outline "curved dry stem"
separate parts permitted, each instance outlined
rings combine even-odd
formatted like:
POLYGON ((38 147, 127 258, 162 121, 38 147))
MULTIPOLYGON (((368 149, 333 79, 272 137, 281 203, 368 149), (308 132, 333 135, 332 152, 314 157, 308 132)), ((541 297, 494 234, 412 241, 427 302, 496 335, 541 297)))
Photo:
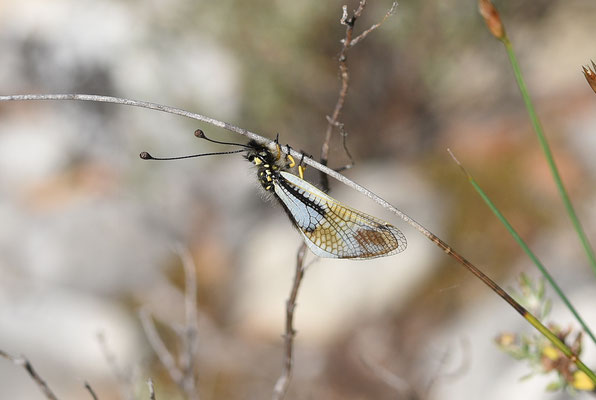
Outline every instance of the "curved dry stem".
MULTIPOLYGON (((548 329, 498 285, 469 261, 426 228, 411 217, 371 191, 354 182, 337 172, 317 162, 311 158, 305 157, 302 162, 324 173, 368 197, 384 208, 392 212, 434 243, 450 256, 467 269, 503 299, 530 323, 560 349, 571 360, 596 383, 596 375, 583 362, 548 329)), ((77 100, 103 102, 127 105, 151 109, 187 117, 213 125, 247 137, 265 145, 272 144, 272 140, 263 137, 255 133, 215 119, 198 114, 167 106, 152 103, 106 96, 102 96, 78 94, 57 94, 47 95, 36 94, 32 95, 18 95, 0 96, 0 101, 23 100, 77 100)), ((302 158, 303 154, 285 146, 281 146, 281 151, 298 159, 302 158)))
MULTIPOLYGON (((29 101, 52 100, 72 100, 97 102, 119 104, 149 109, 182 116, 210 124, 211 125, 222 128, 234 133, 239 134, 263 144, 271 144, 275 142, 258 134, 231 124, 196 113, 177 108, 150 102, 107 96, 83 94, 25 94, 21 95, 4 95, 0 96, 0 101, 29 101)), ((432 234, 421 225, 389 203, 369 190, 354 182, 337 172, 319 163, 313 159, 305 156, 302 162, 322 172, 370 198, 383 207, 393 212, 420 232, 430 238, 432 234)), ((301 159, 303 154, 285 146, 281 146, 281 151, 291 155, 297 159, 301 159)))

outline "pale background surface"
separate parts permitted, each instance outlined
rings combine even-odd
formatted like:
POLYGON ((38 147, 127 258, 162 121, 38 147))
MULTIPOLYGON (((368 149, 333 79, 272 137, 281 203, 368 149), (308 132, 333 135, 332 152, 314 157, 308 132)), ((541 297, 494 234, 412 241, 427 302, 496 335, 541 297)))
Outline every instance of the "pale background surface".
MULTIPOLYGON (((0 103, 0 350, 28 356, 61 399, 86 398, 82 383, 89 380, 102 400, 120 398, 116 382, 100 350, 96 333, 102 332, 122 368, 134 369, 142 399, 145 379, 153 376, 162 398, 179 396, 147 346, 136 315, 141 304, 167 322, 184 318, 178 288, 183 274, 173 247, 179 243, 189 248, 197 265, 201 317, 199 373, 202 398, 268 398, 280 370, 284 308, 300 239, 278 206, 261 201, 252 167, 238 156, 160 163, 142 162, 137 154, 145 149, 158 156, 223 150, 198 140, 191 134, 197 127, 222 140, 242 139, 183 118, 123 106, 64 102, 0 103)), ((470 187, 444 150, 451 147, 553 273, 589 323, 596 324, 593 303, 594 281, 564 213, 524 110, 502 48, 486 31, 472 2, 402 2, 396 15, 349 54, 352 82, 343 118, 356 164, 348 175, 427 226, 505 286, 514 284, 520 270, 536 276, 534 269, 470 187)), ((0 0, 0 94, 77 92, 119 96, 181 107, 244 127, 317 155, 338 88, 336 56, 344 29, 338 24, 342 3, 288 0, 251 2, 0 0)), ((567 398, 543 392, 548 379, 519 380, 529 369, 500 352, 491 340, 500 332, 531 330, 518 315, 418 233, 355 192, 334 184, 332 196, 401 227, 410 247, 400 255, 368 262, 318 261, 309 268, 298 300, 295 374, 289 399, 394 399, 398 394, 371 372, 362 359, 381 365, 406 381, 424 399, 567 398), (441 378, 463 367, 457 377, 441 378)), ((596 57, 593 38, 596 4, 588 1, 538 1, 501 10, 564 178, 589 237, 596 238, 596 96, 588 89, 579 67, 596 57)), ((0 359, 0 399, 43 398, 22 370, 0 359)), ((357 24, 357 32, 380 19, 391 3, 376 0, 357 24)), ((334 140, 330 165, 339 167, 347 161, 338 140, 334 140)), ((574 323, 555 300, 556 321, 564 326, 574 323)), ((585 345, 588 365, 596 364, 593 346, 585 345)))

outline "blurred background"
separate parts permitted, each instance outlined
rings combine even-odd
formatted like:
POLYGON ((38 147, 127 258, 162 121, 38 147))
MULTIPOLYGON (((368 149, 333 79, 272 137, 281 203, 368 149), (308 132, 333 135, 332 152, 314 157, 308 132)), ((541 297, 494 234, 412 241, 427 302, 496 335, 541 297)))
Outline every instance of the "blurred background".
MULTIPOLYGON (((263 199, 252 167, 238 155, 158 163, 139 160, 141 150, 162 157, 228 149, 194 138, 197 127, 216 139, 242 142, 244 138, 182 117, 127 106, 84 102, 2 102, 0 110, 0 350, 26 355, 61 399, 88 398, 82 383, 89 382, 101 399, 148 398, 145 380, 152 377, 159 398, 183 398, 148 344, 137 315, 141 307, 151 313, 168 346, 176 353, 179 343, 170 327, 184 323, 184 275, 177 246, 188 249, 194 261, 198 285, 198 388, 203 399, 268 399, 282 366, 284 318, 300 238, 279 206, 263 199)), ((538 273, 465 179, 446 151, 450 147, 544 262, 588 323, 595 324, 594 277, 568 220, 524 108, 502 45, 488 33, 473 1, 431 2, 401 1, 396 15, 348 53, 351 84, 342 117, 355 164, 345 175, 389 201, 437 234, 506 288, 514 287, 521 271, 535 277, 538 273)), ((272 137, 317 157, 339 88, 337 57, 345 30, 339 23, 343 1, 182 1, 0 0, 0 94, 43 93, 81 93, 111 95, 154 102, 194 111, 272 137)), ((513 310, 415 230, 359 194, 332 181, 331 194, 344 203, 384 219, 401 228, 408 238, 408 250, 396 256, 364 262, 316 259, 312 254, 298 299, 294 372, 288 399, 438 399, 567 398, 567 393, 547 394, 543 388, 555 378, 540 376, 520 381, 531 369, 499 351, 493 340, 501 332, 531 332, 530 327, 513 310)), ((566 185, 589 237, 596 242, 596 100, 579 69, 596 56, 593 37, 596 4, 589 1, 497 2, 566 185)), ((14 399, 44 398, 23 370, 0 358, 0 397, 14 399)), ((382 18, 392 3, 372 0, 354 28, 357 34, 382 18)), ((328 164, 337 168, 349 162, 336 131, 328 164)), ((564 327, 577 325, 556 300, 552 319, 564 327)), ((594 367, 596 352, 588 342, 583 360, 594 367)))

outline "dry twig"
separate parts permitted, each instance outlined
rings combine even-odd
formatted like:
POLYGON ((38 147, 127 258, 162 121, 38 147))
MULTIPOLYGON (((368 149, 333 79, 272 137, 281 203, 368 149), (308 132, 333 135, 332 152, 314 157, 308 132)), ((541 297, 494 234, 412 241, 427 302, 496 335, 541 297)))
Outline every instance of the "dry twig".
POLYGON ((39 375, 35 370, 32 365, 28 359, 22 356, 15 357, 10 355, 4 351, 0 350, 0 356, 4 357, 14 363, 15 365, 23 367, 38 386, 48 400, 57 400, 57 398, 47 384, 39 375))
POLYGON ((178 362, 168 349, 158 333, 149 311, 145 308, 139 309, 139 315, 143 329, 151 347, 158 357, 161 363, 165 367, 174 383, 184 392, 188 399, 199 399, 197 387, 195 362, 198 350, 198 330, 197 287, 195 266, 189 251, 178 245, 177 250, 182 262, 185 274, 185 325, 180 329, 170 327, 177 333, 182 343, 182 350, 178 358, 178 362))
MULTIPOLYGON (((341 24, 346 26, 345 37, 341 40, 342 46, 338 57, 339 67, 339 74, 341 78, 341 84, 337 101, 331 116, 327 117, 328 124, 325 133, 325 138, 321 150, 320 164, 327 166, 328 160, 331 136, 334 127, 341 127, 344 148, 346 148, 345 140, 347 136, 339 119, 342 110, 344 106, 347 93, 349 86, 349 72, 347 64, 347 53, 349 49, 361 41, 374 30, 381 26, 386 19, 395 14, 397 6, 397 2, 393 3, 390 9, 379 23, 373 25, 358 36, 353 39, 353 32, 356 20, 360 17, 366 6, 366 0, 361 0, 358 7, 350 18, 347 10, 347 6, 343 6, 342 11, 341 24)), ((328 175, 321 171, 320 178, 321 185, 324 192, 328 192, 329 188, 328 175)), ((353 164, 350 154, 346 151, 352 164, 353 164)))
POLYGON ((147 382, 149 389, 149 394, 150 400, 156 400, 155 391, 153 382, 151 378, 149 378, 147 382))
MULTIPOLYGON (((382 24, 387 17, 393 14, 397 3, 395 3, 380 23, 374 25, 353 40, 353 30, 356 19, 360 17, 366 5, 366 0, 361 0, 358 7, 350 18, 347 11, 347 6, 343 6, 340 23, 346 26, 345 36, 342 40, 342 48, 338 57, 341 80, 341 85, 336 104, 332 115, 327 117, 328 124, 321 150, 321 164, 327 165, 328 161, 330 139, 334 127, 339 128, 342 135, 344 148, 352 163, 352 159, 345 142, 347 134, 344 129, 343 124, 338 120, 344 105, 349 85, 349 76, 347 64, 347 52, 350 47, 365 37, 371 32, 382 24)), ((293 327, 293 320, 298 290, 305 272, 304 263, 306 246, 304 242, 297 253, 296 270, 290 295, 286 303, 286 324, 284 338, 284 359, 282 372, 274 387, 273 399, 283 399, 290 383, 293 361, 293 343, 296 332, 293 327)), ((327 175, 321 171, 320 180, 323 191, 329 192, 329 184, 327 175)))
POLYGON ((173 381, 177 383, 181 382, 183 378, 183 374, 176 364, 176 362, 173 356, 169 351, 159 335, 156 328, 149 311, 144 307, 139 310, 139 317, 146 337, 152 349, 159 359, 161 363, 165 368, 173 381))
POLYGON ((366 367, 369 368, 372 374, 387 385, 392 388, 397 392, 399 398, 415 399, 419 398, 410 383, 405 379, 399 376, 382 365, 376 360, 374 360, 369 356, 365 354, 360 355, 361 360, 366 367))
POLYGON ((97 336, 99 345, 104 357, 118 382, 118 387, 122 397, 126 399, 135 399, 133 386, 134 387, 132 374, 121 369, 116 361, 116 357, 113 355, 108 346, 104 335, 101 331, 97 336))
MULTIPOLYGON (((491 279, 475 266, 441 239, 411 217, 371 191, 324 165, 286 146, 281 146, 280 151, 301 160, 305 164, 310 166, 328 175, 371 199, 382 207, 396 215, 436 245, 468 270, 504 300, 524 318, 528 319, 529 313, 506 292, 491 279)), ((82 94, 25 94, 23 95, 0 95, 0 101, 47 100, 73 100, 103 102, 146 108, 183 116, 211 124, 247 137, 265 145, 271 145, 275 143, 273 140, 267 139, 255 133, 228 123, 223 122, 203 115, 172 107, 148 102, 105 96, 82 94)), ((571 359, 578 360, 576 355, 570 355, 571 359)), ((538 320, 534 324, 540 324, 538 320)))
MULTIPOLYGON (((347 11, 347 6, 343 6, 340 23, 346 26, 345 36, 342 40, 342 48, 338 57, 341 80, 341 85, 336 104, 331 117, 327 116, 328 124, 321 150, 321 164, 327 165, 328 161, 330 139, 334 127, 339 128, 342 135, 344 149, 352 162, 352 159, 345 142, 347 134, 344 129, 343 124, 338 120, 344 105, 349 85, 349 74, 347 64, 347 50, 361 40, 384 22, 387 17, 394 14, 397 3, 395 2, 382 21, 372 26, 357 37, 353 39, 353 30, 356 19, 360 17, 366 5, 366 0, 361 0, 358 7, 350 18, 347 11)), ((273 399, 281 399, 285 396, 290 382, 293 362, 293 343, 296 332, 293 327, 293 319, 298 291, 305 271, 304 264, 306 246, 304 242, 297 253, 296 270, 290 295, 286 303, 286 325, 284 337, 284 363, 282 373, 274 386, 273 399)), ((320 180, 323 191, 328 192, 329 186, 327 174, 321 172, 320 180)))
MULTIPOLYGON (((381 25, 385 19, 394 13, 397 3, 393 3, 392 7, 380 23, 374 25, 353 40, 353 30, 356 19, 360 17, 366 5, 366 0, 361 0, 358 7, 350 18, 347 11, 347 6, 343 6, 340 23, 346 26, 345 36, 342 40, 342 48, 339 55, 339 68, 341 79, 341 85, 336 104, 331 117, 327 117, 328 123, 321 151, 321 164, 327 165, 328 161, 330 139, 334 127, 339 128, 343 138, 343 145, 347 155, 352 160, 345 141, 347 135, 342 124, 338 119, 343 108, 349 85, 349 76, 347 64, 347 53, 348 49, 381 25)), ((282 373, 274 386, 273 399, 283 399, 290 383, 293 361, 293 343, 296 332, 293 327, 293 320, 298 292, 304 273, 304 259, 306 251, 306 246, 304 242, 297 253, 296 270, 290 295, 286 303, 286 324, 284 338, 284 361, 282 373)), ((329 192, 328 175, 321 171, 320 180, 323 191, 329 192)))
POLYGON ((460 342, 462 353, 461 362, 449 371, 444 370, 452 355, 452 349, 450 348, 445 351, 441 357, 439 357, 435 372, 431 374, 424 391, 424 397, 429 399, 431 390, 439 380, 448 381, 446 380, 452 381, 464 375, 469 370, 470 364, 470 346, 468 340, 462 338, 460 342))
POLYGON ((84 385, 87 390, 90 394, 93 400, 98 400, 98 398, 96 394, 88 382, 85 381, 84 385))
POLYGON ((297 253, 295 276, 293 282, 289 297, 286 302, 286 317, 285 332, 283 336, 284 340, 284 356, 282 372, 275 385, 272 398, 275 400, 283 399, 286 393, 290 383, 293 361, 293 343, 296 332, 293 326, 293 320, 298 292, 305 270, 304 262, 306 253, 306 244, 303 242, 297 253))
POLYGON ((197 357, 198 349, 198 320, 197 297, 197 291, 196 268, 190 252, 185 247, 178 245, 177 250, 178 254, 182 261, 185 275, 185 325, 183 329, 181 337, 182 343, 182 352, 179 357, 183 375, 181 384, 184 391, 190 399, 197 399, 199 398, 196 386, 195 361, 197 357))

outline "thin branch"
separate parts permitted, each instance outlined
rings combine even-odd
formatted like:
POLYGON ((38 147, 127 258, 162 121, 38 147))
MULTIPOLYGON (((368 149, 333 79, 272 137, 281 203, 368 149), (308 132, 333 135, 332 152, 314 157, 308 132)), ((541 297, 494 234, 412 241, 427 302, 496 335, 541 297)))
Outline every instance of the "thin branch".
POLYGON ((106 338, 102 332, 97 334, 98 343, 105 359, 110 367, 119 385, 118 386, 122 397, 128 399, 134 399, 132 378, 130 374, 120 369, 117 362, 115 357, 110 350, 107 344, 106 338))
MULTIPOLYGON (((361 0, 358 7, 351 17, 348 15, 347 6, 343 6, 342 11, 341 24, 346 26, 345 37, 341 40, 342 46, 338 57, 339 67, 339 73, 341 80, 341 84, 336 104, 331 115, 327 117, 328 122, 325 134, 325 138, 321 148, 320 163, 326 166, 328 162, 330 142, 334 127, 338 127, 341 124, 339 118, 345 103, 346 96, 348 91, 350 79, 347 63, 347 54, 349 49, 362 40, 374 30, 381 26, 386 19, 394 14, 397 6, 397 2, 393 3, 391 8, 380 22, 374 25, 355 38, 353 38, 353 32, 356 21, 361 15, 366 5, 366 0, 361 0)), ((321 171, 319 179, 324 192, 329 192, 329 184, 327 174, 321 171)), ((345 147, 345 135, 344 137, 344 149, 345 147)))
POLYGON ((9 354, 1 350, 0 351, 0 356, 1 356, 9 360, 18 366, 22 366, 27 372, 37 385, 43 393, 47 399, 52 400, 57 400, 57 398, 47 384, 39 375, 35 370, 32 365, 28 359, 22 356, 17 357, 9 355, 9 354))
MULTIPOLYGON (((327 165, 331 135, 334 127, 339 127, 343 140, 343 146, 353 166, 353 161, 346 145, 346 134, 339 120, 340 113, 343 108, 349 85, 349 76, 347 64, 347 51, 351 47, 353 30, 356 19, 360 17, 366 5, 366 0, 361 0, 358 8, 350 18, 346 6, 342 6, 342 16, 339 23, 346 26, 346 32, 342 44, 342 48, 338 57, 341 80, 341 85, 337 101, 331 117, 327 116, 328 124, 321 150, 321 164, 327 165)), ((304 274, 304 258, 307 246, 303 243, 298 252, 297 256, 296 271, 290 296, 286 303, 286 327, 284 338, 285 349, 283 370, 274 387, 273 399, 281 399, 285 397, 290 383, 293 360, 293 344, 295 333, 293 326, 293 319, 298 291, 304 274)), ((324 192, 329 192, 329 184, 327 175, 321 172, 320 177, 320 182, 324 192)), ((378 24, 361 35, 362 39, 381 24, 378 24)))
MULTIPOLYGON (((149 102, 106 96, 82 94, 25 94, 23 95, 4 95, 0 96, 0 101, 19 101, 62 100, 69 100, 88 101, 119 104, 150 109, 186 117, 210 124, 244 136, 266 145, 270 145, 275 142, 258 134, 222 121, 184 110, 159 104, 149 102)), ((357 191, 373 200, 381 206, 395 213, 406 222, 410 224, 426 236, 428 235, 427 231, 412 219, 375 194, 333 170, 309 157, 304 157, 302 162, 320 171, 357 191)), ((282 145, 279 149, 284 153, 292 155, 297 159, 301 159, 304 154, 282 145)))
MULTIPOLYGON (((347 141, 348 133, 345 129, 344 124, 340 122, 336 122, 332 124, 338 128, 338 129, 342 138, 342 144, 345 153, 349 159, 349 163, 341 167, 336 169, 337 172, 341 172, 348 169, 351 169, 355 164, 354 160, 349 149, 347 145, 347 141)), ((327 117, 328 121, 331 121, 330 117, 327 117)))
POLYGON ((419 397, 410 383, 405 379, 397 375, 366 354, 361 354, 360 358, 363 363, 377 378, 396 391, 399 398, 418 399, 419 397))
POLYGON ((434 387, 439 380, 448 380, 453 381, 467 373, 470 367, 470 345, 468 340, 461 338, 460 343, 462 352, 461 363, 450 371, 442 371, 451 357, 451 348, 444 352, 442 356, 439 359, 435 372, 431 374, 424 391, 424 398, 430 398, 431 389, 434 387))
MULTIPOLYGON (((568 347, 530 313, 498 285, 464 257, 422 225, 405 213, 401 211, 374 193, 324 165, 308 157, 304 157, 302 162, 326 174, 375 201, 379 205, 395 214, 431 241, 468 270, 504 300, 532 325, 554 344, 585 373, 596 383, 596 375, 568 347)), ((158 104, 105 96, 74 94, 48 95, 35 94, 31 95, 16 95, 0 96, 0 101, 27 100, 77 100, 107 102, 151 109, 183 116, 206 122, 225 129, 245 136, 265 145, 272 145, 274 142, 257 134, 230 124, 187 111, 158 104)), ((303 154, 285 146, 280 146, 281 151, 298 159, 302 159, 303 154)))
POLYGON ((381 21, 373 25, 355 38, 351 40, 350 47, 354 46, 364 39, 373 31, 380 27, 388 18, 394 16, 397 11, 398 2, 393 2, 391 7, 384 16, 381 21))
MULTIPOLYGON (((303 154, 285 146, 281 146, 279 150, 298 159, 302 159, 302 162, 320 171, 368 197, 384 208, 392 212, 438 246, 446 253, 465 267, 511 305, 516 311, 525 316, 527 311, 514 300, 489 278, 476 267, 430 231, 411 217, 371 191, 333 170, 309 157, 302 158, 303 154)), ((266 145, 270 145, 275 142, 257 134, 227 123, 210 118, 202 115, 163 105, 152 103, 106 96, 71 94, 43 95, 37 94, 29 95, 16 95, 0 96, 0 101, 21 100, 77 100, 116 103, 151 109, 192 118, 243 135, 266 145)))
POLYGON ((85 381, 84 384, 85 387, 90 394, 93 400, 98 400, 98 398, 96 394, 88 382, 85 381))
MULTIPOLYGON (((523 316, 527 311, 516 302, 491 280, 466 259, 426 228, 408 215, 395 207, 371 191, 356 183, 346 177, 309 157, 304 157, 302 162, 320 171, 368 197, 384 208, 395 214, 442 249, 442 250, 468 269, 516 309, 523 316)), ((210 118, 202 115, 163 105, 152 103, 106 96, 71 94, 43 95, 37 94, 19 95, 0 96, 0 101, 19 100, 77 100, 116 103, 151 109, 178 115, 184 116, 214 125, 255 140, 269 146, 275 142, 257 134, 227 123, 210 118)), ((300 160, 304 154, 282 145, 280 151, 291 155, 300 160)))
POLYGON ((177 365, 174 358, 165 345, 158 333, 149 311, 145 308, 141 308, 139 311, 139 316, 144 332, 151 347, 158 357, 163 366, 166 368, 171 378, 177 385, 181 385, 184 375, 177 365))
POLYGON ((207 123, 211 125, 225 129, 258 141, 262 143, 270 141, 257 134, 230 124, 199 114, 190 112, 182 109, 154 103, 150 102, 108 96, 84 94, 25 94, 21 95, 0 95, 0 101, 48 100, 70 100, 87 101, 125 105, 149 109, 186 117, 207 123))
POLYGON ((182 388, 188 397, 192 399, 198 399, 199 397, 196 387, 195 372, 195 361, 197 357, 198 349, 198 324, 197 293, 196 268, 189 250, 179 244, 177 251, 184 267, 185 277, 185 320, 184 335, 182 336, 183 348, 183 352, 180 357, 180 363, 182 366, 183 377, 182 382, 182 388))
POLYGON ((283 336, 285 349, 282 372, 275 385, 272 398, 275 400, 283 399, 288 389, 291 377, 293 362, 293 343, 296 333, 293 324, 294 313, 296 306, 296 302, 300 286, 305 270, 304 263, 306 251, 306 244, 303 242, 297 254, 295 275, 289 297, 286 302, 286 319, 285 332, 283 336))
POLYGON ((156 400, 155 391, 153 382, 151 378, 149 378, 147 382, 149 390, 149 396, 150 400, 156 400))
POLYGON ((171 378, 188 399, 199 399, 196 377, 196 361, 198 350, 198 320, 197 297, 196 267, 188 250, 179 244, 175 249, 181 259, 183 265, 185 276, 185 324, 182 328, 171 327, 178 335, 182 344, 177 363, 175 358, 169 350, 158 333, 149 311, 145 308, 140 308, 139 315, 143 329, 150 345, 169 374, 171 378))
MULTIPOLYGON (((343 6, 340 23, 346 26, 346 30, 341 49, 338 57, 339 65, 339 73, 341 80, 341 84, 337 100, 331 116, 327 118, 328 122, 323 143, 321 149, 320 163, 324 165, 328 164, 329 153, 331 136, 334 128, 339 122, 339 117, 345 103, 345 100, 349 86, 349 73, 347 63, 347 52, 350 46, 355 21, 362 11, 366 3, 365 1, 361 1, 358 9, 351 18, 348 17, 347 6, 343 6)), ((329 184, 328 177, 325 173, 321 172, 319 177, 322 188, 324 192, 329 192, 329 184)))

